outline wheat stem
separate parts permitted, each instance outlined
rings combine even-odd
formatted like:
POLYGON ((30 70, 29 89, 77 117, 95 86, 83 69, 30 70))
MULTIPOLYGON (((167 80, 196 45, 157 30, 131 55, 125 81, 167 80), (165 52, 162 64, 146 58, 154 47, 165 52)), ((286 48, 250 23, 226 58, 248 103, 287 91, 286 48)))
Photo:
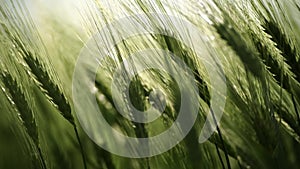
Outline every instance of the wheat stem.
POLYGON ((44 159, 44 157, 41 150, 40 146, 37 147, 39 155, 39 156, 41 159, 43 167, 44 168, 46 169, 47 167, 46 163, 44 159))
POLYGON ((216 143, 214 143, 216 148, 217 152, 219 158, 223 169, 225 169, 225 166, 223 160, 221 156, 220 151, 216 143))
POLYGON ((215 125, 216 125, 218 133, 223 149, 225 153, 226 160, 228 169, 231 169, 230 161, 229 160, 229 156, 226 148, 224 142, 221 131, 217 123, 214 112, 213 111, 212 109, 211 111, 215 125))
POLYGON ((78 141, 80 148, 80 150, 81 154, 84 167, 84 169, 87 169, 86 159, 84 151, 83 146, 80 139, 79 133, 77 129, 76 125, 73 125, 74 131, 76 135, 76 137, 78 141))

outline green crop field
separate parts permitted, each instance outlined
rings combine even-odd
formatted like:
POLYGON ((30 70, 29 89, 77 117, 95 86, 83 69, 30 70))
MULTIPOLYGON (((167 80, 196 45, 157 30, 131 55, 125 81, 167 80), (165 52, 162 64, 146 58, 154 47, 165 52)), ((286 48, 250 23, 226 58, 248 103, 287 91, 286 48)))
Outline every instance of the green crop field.
POLYGON ((60 2, 48 0, 1 0, 0 8, 0 169, 235 169, 300 169, 300 2, 296 0, 123 0, 81 0, 60 2), (159 142, 141 144, 140 139, 133 145, 124 137, 113 136, 111 129, 131 138, 153 138, 166 131, 170 131, 174 125, 176 129, 159 142), (135 118, 145 120, 146 115, 129 114, 120 114, 121 110, 132 110, 127 107, 130 102, 140 113, 155 112, 158 117, 149 123, 137 122, 135 118), (136 30, 149 30, 145 33, 121 39, 119 38, 136 30), (89 101, 94 101, 102 115, 91 116, 94 110, 89 101), (100 55, 102 49, 109 51, 99 58, 88 58, 85 54, 100 55), (98 121, 101 116, 111 128, 102 128, 103 121, 98 121), (82 65, 79 69, 87 72, 86 76, 79 75, 77 68, 82 65), (167 148, 167 141, 177 140, 174 145, 167 148), (185 118, 184 124, 177 124, 180 117, 185 118), (165 71, 152 68, 149 64, 165 69, 165 71), (135 56, 140 51, 146 51, 143 56, 135 56), (118 68, 123 68, 124 72, 117 74, 118 68), (199 136, 204 133, 203 143, 199 136), (139 71, 144 66, 149 69, 139 71), (79 100, 75 96, 83 96, 79 100), (188 131, 186 125, 192 127, 188 131), (200 36, 194 36, 197 31, 200 36))

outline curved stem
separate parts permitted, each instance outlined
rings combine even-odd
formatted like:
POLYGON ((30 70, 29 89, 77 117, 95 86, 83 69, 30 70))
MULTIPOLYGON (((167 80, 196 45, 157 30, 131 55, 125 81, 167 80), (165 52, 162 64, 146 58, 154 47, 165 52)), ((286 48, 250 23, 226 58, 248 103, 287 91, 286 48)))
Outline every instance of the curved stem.
POLYGON ((217 127, 218 134, 221 141, 221 142, 223 149, 223 150, 225 153, 226 160, 228 169, 231 169, 231 165, 230 164, 228 153, 226 149, 224 141, 222 135, 221 131, 218 125, 217 126, 217 122, 213 111, 211 110, 213 117, 213 121, 214 119, 215 124, 217 127))
POLYGON ((44 169, 47 169, 46 163, 41 150, 39 146, 37 146, 38 152, 41 159, 42 164, 44 169))
POLYGON ((225 166, 223 161, 218 147, 216 143, 215 144, 215 145, 217 152, 219 158, 222 165, 222 168, 225 169, 225 166))
POLYGON ((85 156, 83 148, 79 135, 76 125, 75 124, 73 125, 76 136, 77 139, 80 147, 81 154, 84 167, 84 169, 88 169, 87 168, 86 160, 84 159, 86 159, 85 156))

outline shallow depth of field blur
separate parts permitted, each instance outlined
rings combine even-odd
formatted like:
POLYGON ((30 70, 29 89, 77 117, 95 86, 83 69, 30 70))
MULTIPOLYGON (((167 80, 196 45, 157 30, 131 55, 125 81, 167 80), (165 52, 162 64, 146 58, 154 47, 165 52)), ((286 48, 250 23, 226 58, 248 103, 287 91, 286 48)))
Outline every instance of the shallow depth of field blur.
MULTIPOLYGON (((62 0, 2 0, 0 6, 0 169, 29 169, 33 168, 54 169, 207 169, 251 169, 298 169, 300 165, 300 19, 300 4, 298 0, 138 0, 62 0), (199 144, 198 138, 206 118, 212 91, 207 71, 193 50, 171 36, 176 33, 176 27, 170 23, 165 24, 171 28, 170 36, 153 34, 127 39, 116 45, 113 54, 117 55, 118 63, 108 59, 102 62, 92 89, 100 109, 110 125, 125 135, 132 137, 149 137, 157 135, 169 128, 177 117, 180 106, 180 95, 177 82, 165 73, 153 70, 148 70, 136 76, 130 85, 130 101, 140 110, 145 110, 150 107, 149 94, 153 88, 159 88, 166 96, 166 107, 160 118, 148 124, 131 122, 118 113, 112 99, 111 84, 115 67, 122 64, 122 60, 132 53, 151 47, 161 48, 176 55, 192 70, 199 92, 199 100, 193 100, 200 104, 199 113, 194 126, 185 139, 168 151, 156 156, 144 158, 126 158, 108 152, 93 142, 84 131, 77 118, 72 98, 72 80, 76 62, 81 50, 92 35, 108 24, 123 17, 142 13, 162 13, 185 19, 195 25, 207 37, 205 45, 192 41, 193 46, 201 45, 216 55, 222 64, 227 87, 226 103, 220 125, 207 142, 199 144)), ((105 131, 98 130, 102 132, 98 137, 105 137, 105 131)))

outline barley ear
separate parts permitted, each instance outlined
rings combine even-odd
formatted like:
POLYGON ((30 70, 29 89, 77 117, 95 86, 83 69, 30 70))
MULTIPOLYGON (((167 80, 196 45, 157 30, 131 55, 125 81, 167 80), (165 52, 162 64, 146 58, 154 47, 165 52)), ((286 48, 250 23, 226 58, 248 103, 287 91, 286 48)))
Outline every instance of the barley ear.
POLYGON ((63 117, 72 124, 77 139, 79 144, 82 157, 83 163, 85 169, 87 168, 86 160, 84 152, 82 143, 81 143, 78 130, 74 120, 74 118, 71 112, 71 107, 63 93, 61 92, 59 88, 51 79, 49 75, 44 69, 43 65, 39 62, 37 58, 35 60, 31 52, 27 52, 24 56, 24 59, 27 64, 31 70, 33 77, 41 88, 46 94, 49 98, 52 103, 57 107, 63 117))
POLYGON ((74 118, 72 114, 71 113, 71 107, 63 93, 61 92, 59 88, 51 79, 49 75, 44 69, 42 65, 38 60, 39 59, 33 57, 31 52, 27 52, 29 53, 23 58, 29 67, 34 78, 38 84, 38 86, 42 88, 42 92, 43 90, 49 98, 51 102, 55 105, 60 112, 62 116, 72 124, 74 125, 74 118))
MULTIPOLYGON (((47 168, 46 163, 41 150, 39 142, 39 138, 37 125, 34 116, 33 112, 28 102, 25 97, 25 96, 18 84, 9 73, 5 72, 3 72, 0 76, 1 79, 5 87, 5 92, 8 98, 12 105, 15 105, 15 107, 19 113, 20 119, 21 119, 27 133, 33 142, 36 147, 38 151, 38 154, 41 160, 43 168, 47 168)), ((36 168, 36 161, 33 161, 33 164, 36 168)))
POLYGON ((20 114, 19 114, 25 127, 26 131, 30 137, 33 141, 35 145, 39 145, 39 141, 38 134, 37 126, 34 118, 32 110, 29 106, 24 94, 22 92, 20 88, 17 83, 10 74, 9 74, 5 72, 1 74, 1 78, 4 85, 7 90, 7 95, 9 92, 8 98, 10 94, 10 96, 9 100, 15 106, 17 110, 20 114))

